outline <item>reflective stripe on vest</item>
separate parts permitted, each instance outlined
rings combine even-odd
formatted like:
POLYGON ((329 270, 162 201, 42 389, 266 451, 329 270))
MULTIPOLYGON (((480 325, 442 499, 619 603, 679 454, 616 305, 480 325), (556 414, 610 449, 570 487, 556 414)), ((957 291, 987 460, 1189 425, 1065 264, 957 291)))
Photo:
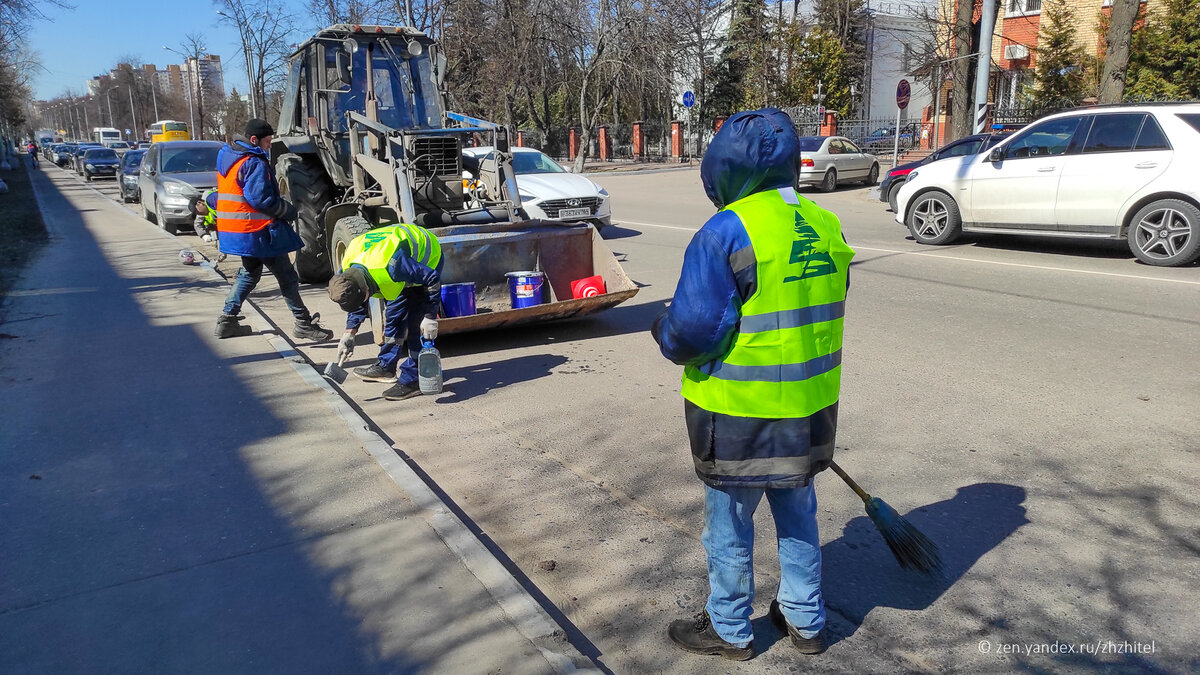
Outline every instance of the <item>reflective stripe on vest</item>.
POLYGON ((251 155, 246 155, 237 161, 224 176, 218 173, 218 192, 215 219, 218 232, 229 232, 246 233, 258 231, 268 226, 274 220, 269 216, 254 209, 245 199, 242 187, 237 183, 237 175, 243 163, 250 159, 251 155))
POLYGON ((796 194, 792 189, 759 192, 725 207, 740 218, 752 245, 730 256, 746 260, 751 254, 756 263, 757 283, 755 293, 743 303, 737 334, 725 355, 701 367, 687 367, 684 372, 682 395, 705 410, 736 416, 768 418, 804 418, 839 401, 843 327, 848 266, 855 252, 844 242, 837 217, 796 194))
POLYGON ((374 229, 351 240, 341 261, 343 271, 353 265, 362 266, 371 276, 379 290, 375 296, 390 301, 397 299, 407 284, 393 280, 386 267, 399 246, 406 246, 411 257, 432 269, 441 262, 441 247, 435 236, 426 230, 415 225, 399 224, 374 229))

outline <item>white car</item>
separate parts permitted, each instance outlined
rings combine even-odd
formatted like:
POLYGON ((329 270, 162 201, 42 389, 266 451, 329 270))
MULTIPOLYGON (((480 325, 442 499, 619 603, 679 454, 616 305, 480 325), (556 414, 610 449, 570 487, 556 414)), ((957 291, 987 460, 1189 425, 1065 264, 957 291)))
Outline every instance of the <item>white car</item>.
MULTIPOLYGON (((590 222, 599 230, 611 223, 610 197, 606 190, 583 176, 568 172, 552 159, 540 151, 531 148, 513 147, 511 151, 513 167, 523 208, 531 219, 590 222)), ((476 165, 485 161, 493 150, 491 146, 464 148, 463 157, 476 160, 476 165)), ((463 175, 465 182, 479 177, 467 169, 463 175)))
POLYGON ((1087 107, 1042 118, 982 154, 936 161, 911 172, 897 197, 896 222, 906 225, 916 241, 927 244, 948 244, 964 232, 1125 239, 1136 257, 1149 265, 1182 266, 1200 258, 1200 115, 1200 104, 1164 104, 1087 107))
POLYGON ((799 138, 801 162, 798 184, 816 186, 823 192, 832 192, 838 185, 857 181, 869 187, 877 182, 879 174, 879 164, 875 156, 862 150, 848 138, 837 136, 824 137, 811 136, 799 138))

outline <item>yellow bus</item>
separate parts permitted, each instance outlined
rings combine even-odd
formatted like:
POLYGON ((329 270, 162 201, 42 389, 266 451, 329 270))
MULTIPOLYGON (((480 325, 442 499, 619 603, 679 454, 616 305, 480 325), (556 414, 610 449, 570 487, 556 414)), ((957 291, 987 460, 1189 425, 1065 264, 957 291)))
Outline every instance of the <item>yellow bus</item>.
POLYGON ((170 141, 187 140, 191 139, 188 125, 183 122, 168 120, 165 120, 156 122, 150 126, 151 143, 156 143, 170 141))

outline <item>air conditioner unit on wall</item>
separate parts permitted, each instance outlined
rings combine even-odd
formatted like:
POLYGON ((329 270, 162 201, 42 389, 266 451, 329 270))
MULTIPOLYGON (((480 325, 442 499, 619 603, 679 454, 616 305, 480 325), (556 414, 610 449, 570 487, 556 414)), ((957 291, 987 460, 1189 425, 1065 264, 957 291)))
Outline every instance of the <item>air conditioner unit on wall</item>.
POLYGON ((1028 58, 1029 54, 1028 46, 1016 44, 1004 46, 1003 57, 1008 60, 1022 60, 1028 58))

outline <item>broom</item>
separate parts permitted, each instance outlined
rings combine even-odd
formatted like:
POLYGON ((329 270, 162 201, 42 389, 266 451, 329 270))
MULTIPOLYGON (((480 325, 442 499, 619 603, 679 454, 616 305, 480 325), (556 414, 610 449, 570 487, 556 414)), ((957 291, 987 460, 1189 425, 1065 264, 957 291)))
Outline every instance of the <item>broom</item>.
POLYGON ((831 461, 830 466, 863 501, 868 516, 881 534, 902 568, 912 569, 934 576, 942 576, 942 562, 936 544, 918 530, 883 500, 873 497, 860 487, 840 466, 831 461))

